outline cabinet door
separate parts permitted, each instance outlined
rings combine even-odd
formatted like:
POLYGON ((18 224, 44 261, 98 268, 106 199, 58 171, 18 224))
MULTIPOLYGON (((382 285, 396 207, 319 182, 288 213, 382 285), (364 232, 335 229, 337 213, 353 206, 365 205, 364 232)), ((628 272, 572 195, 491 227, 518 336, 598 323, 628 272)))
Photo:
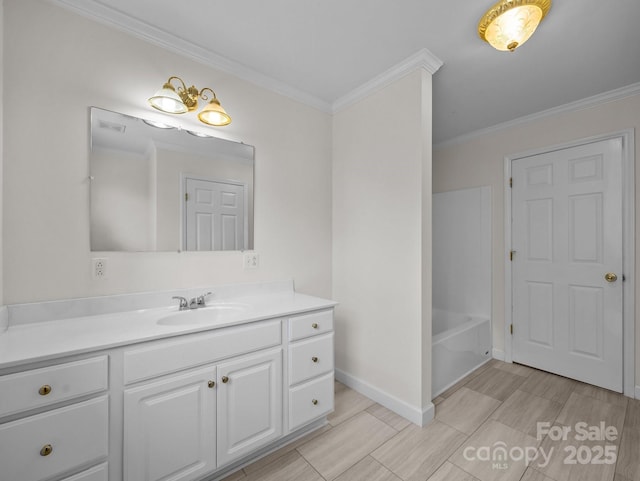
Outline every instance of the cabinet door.
POLYGON ((124 481, 180 481, 196 479, 216 469, 215 433, 216 417, 215 366, 168 377, 143 386, 126 389, 124 396, 124 481))
POLYGON ((218 465, 222 466, 258 448, 279 437, 282 432, 282 350, 278 348, 263 353, 245 356, 229 362, 218 365, 218 465))

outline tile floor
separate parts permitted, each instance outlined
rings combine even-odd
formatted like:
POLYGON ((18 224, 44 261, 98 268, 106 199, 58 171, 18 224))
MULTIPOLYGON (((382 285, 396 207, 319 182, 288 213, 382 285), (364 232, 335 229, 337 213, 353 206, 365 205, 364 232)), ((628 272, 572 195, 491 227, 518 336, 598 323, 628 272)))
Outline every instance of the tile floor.
POLYGON ((336 383, 335 412, 330 416, 328 425, 227 477, 225 481, 544 481, 640 481, 640 400, 632 400, 616 393, 526 367, 492 360, 435 399, 436 413, 434 421, 424 428, 416 426, 340 383, 336 383), (604 424, 615 428, 618 434, 615 440, 575 440, 581 433, 579 422, 584 422, 587 429, 604 424), (538 435, 537 422, 547 422, 554 434, 571 429, 565 440, 560 436, 538 435), (506 460, 483 460, 503 447, 510 453, 506 460), (525 450, 539 457, 528 463, 519 457, 525 450))

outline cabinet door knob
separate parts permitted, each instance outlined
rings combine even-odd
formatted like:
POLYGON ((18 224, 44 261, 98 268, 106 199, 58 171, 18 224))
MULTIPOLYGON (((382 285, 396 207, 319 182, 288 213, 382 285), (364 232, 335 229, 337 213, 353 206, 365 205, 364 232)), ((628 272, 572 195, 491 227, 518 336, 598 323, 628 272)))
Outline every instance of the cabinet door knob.
POLYGON ((214 388, 215 386, 215 381, 211 380, 209 381, 208 382, 208 387, 210 388, 214 388))
POLYGON ((45 456, 47 456, 51 454, 53 450, 53 448, 51 444, 45 444, 40 451, 40 455, 44 457, 45 456))
POLYGON ((312 402, 313 405, 317 405, 318 404, 318 400, 317 399, 313 399, 312 402))
POLYGON ((318 357, 315 357, 315 356, 311 358, 312 360, 312 362, 317 363, 318 361, 318 357))
POLYGON ((44 385, 40 387, 39 391, 38 391, 40 395, 44 396, 49 394, 52 390, 52 387, 49 385, 44 385))
POLYGON ((227 376, 222 376, 222 382, 224 383, 228 383, 229 379, 227 376))
POLYGON ((314 329, 318 329, 318 324, 316 323, 312 323, 312 328, 314 329))

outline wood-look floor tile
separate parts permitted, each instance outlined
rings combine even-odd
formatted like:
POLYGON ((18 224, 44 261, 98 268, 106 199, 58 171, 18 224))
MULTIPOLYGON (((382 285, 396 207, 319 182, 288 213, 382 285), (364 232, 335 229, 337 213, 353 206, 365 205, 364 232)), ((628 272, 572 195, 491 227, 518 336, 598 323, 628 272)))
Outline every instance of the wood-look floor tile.
POLYGON ((525 471, 525 472, 522 478, 521 477, 521 481, 556 481, 550 478, 530 467, 525 471))
POLYGON ((374 401, 353 390, 343 385, 335 392, 334 408, 334 412, 330 414, 327 418, 329 422, 333 427, 343 422, 366 409, 374 404, 374 401))
POLYGON ((635 400, 629 399, 626 412, 625 423, 624 422, 625 429, 632 429, 640 431, 640 399, 635 400))
POLYGON ((403 481, 395 475, 394 474, 371 457, 367 456, 351 468, 338 477, 335 481, 403 481))
POLYGON ((529 378, 516 375, 495 367, 490 367, 467 383, 465 387, 476 391, 501 401, 505 400, 529 378))
POLYGON ((405 481, 423 481, 433 474, 437 469, 447 458, 467 438, 464 434, 437 420, 433 420, 428 426, 422 428, 412 424, 403 430, 394 437, 372 453, 372 457, 405 481))
POLYGON ((503 370, 512 374, 518 375, 523 377, 527 377, 535 371, 535 369, 519 364, 514 363, 510 363, 498 361, 491 366, 503 370))
POLYGON ((244 481, 246 478, 246 476, 242 469, 241 469, 231 474, 219 481, 237 481, 242 480, 244 481))
POLYGON ((627 406, 628 398, 622 394, 581 382, 577 382, 573 390, 579 394, 589 396, 602 401, 612 404, 625 407, 627 406))
POLYGON ((243 481, 323 481, 321 476, 309 465, 297 451, 292 451, 266 466, 262 469, 247 476, 243 481))
POLYGON ((640 480, 640 430, 625 428, 622 437, 618 453, 617 463, 615 469, 616 473, 633 480, 640 480))
MULTIPOLYGON (((540 460, 534 461, 531 466, 552 479, 559 481, 612 481, 615 473, 615 464, 601 464, 589 461, 602 452, 601 460, 606 460, 606 454, 610 449, 612 453, 617 453, 619 440, 614 442, 604 441, 586 441, 576 438, 575 426, 571 426, 571 430, 565 439, 554 440, 547 435, 539 449, 550 455, 548 464, 544 465, 540 460), (578 458, 577 454, 580 449, 582 458, 578 458)), ((562 427, 562 425, 557 423, 553 426, 562 427)))
POLYGON ((398 431, 403 429, 411 423, 411 422, 401 416, 379 404, 376 403, 365 410, 398 431))
POLYGON ((539 397, 521 390, 516 390, 502 405, 492 413, 490 417, 508 426, 525 433, 533 437, 537 437, 537 422, 544 422, 553 423, 562 408, 562 404, 556 403, 547 399, 539 397))
POLYGON ((250 474, 261 469, 286 454, 294 450, 299 446, 311 440, 332 428, 332 427, 328 424, 294 441, 266 456, 245 467, 244 469, 245 473, 250 474))
POLYGON ((519 387, 519 389, 550 400, 562 404, 566 402, 577 383, 572 380, 546 372, 536 370, 530 374, 526 381, 519 387))
POLYGON ((436 406, 445 400, 446 398, 442 396, 438 396, 432 400, 433 404, 436 406))
POLYGON ((556 418, 556 422, 574 429, 577 422, 585 422, 589 426, 598 426, 601 422, 605 422, 607 426, 613 426, 617 429, 618 435, 622 433, 626 409, 626 406, 615 405, 592 397, 583 395, 573 392, 556 418))
POLYGON ((616 473, 614 479, 614 481, 637 481, 639 480, 634 480, 626 477, 618 473, 616 473))
POLYGON ((445 423, 461 432, 470 435, 502 404, 497 400, 491 397, 465 387, 463 387, 443 402, 436 406, 436 419, 445 423))
POLYGON ((539 442, 534 438, 491 419, 482 426, 467 440, 463 443, 449 459, 455 465, 482 481, 519 481, 527 467, 524 459, 512 459, 508 457, 503 461, 493 455, 498 451, 499 447, 503 447, 508 452, 515 448, 524 450, 537 448, 539 442), (488 460, 484 460, 483 451, 477 451, 481 449, 488 450, 490 455, 488 460))
POLYGON ((386 441, 396 435, 397 431, 367 412, 362 412, 312 440, 298 447, 298 452, 328 481, 332 480, 354 465, 386 441))
POLYGON ((447 461, 426 481, 479 481, 478 479, 449 462, 447 461))

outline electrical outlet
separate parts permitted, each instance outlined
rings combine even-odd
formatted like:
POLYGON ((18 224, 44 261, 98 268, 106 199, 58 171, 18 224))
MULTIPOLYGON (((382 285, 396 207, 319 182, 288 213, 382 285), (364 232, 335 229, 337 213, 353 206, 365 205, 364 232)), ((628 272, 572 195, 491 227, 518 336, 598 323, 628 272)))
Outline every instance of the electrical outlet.
POLYGON ((244 253, 244 268, 247 269, 254 269, 259 267, 259 255, 254 252, 244 253))
POLYGON ((107 275, 107 258, 92 258, 92 280, 101 280, 106 279, 107 275))

